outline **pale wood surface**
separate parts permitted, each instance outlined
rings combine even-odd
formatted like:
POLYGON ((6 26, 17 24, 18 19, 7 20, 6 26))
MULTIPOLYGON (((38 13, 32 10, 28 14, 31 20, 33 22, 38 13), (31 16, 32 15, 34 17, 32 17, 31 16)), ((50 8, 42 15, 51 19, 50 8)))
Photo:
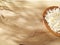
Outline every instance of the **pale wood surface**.
MULTIPOLYGON (((4 36, 0 36, 0 37, 1 40, 0 41, 0 45, 14 45, 16 44, 14 43, 18 43, 16 45, 21 44, 24 45, 60 45, 60 38, 55 36, 56 35, 51 34, 46 28, 43 22, 43 15, 42 17, 43 12, 47 7, 56 5, 59 6, 60 4, 60 2, 58 1, 50 0, 52 1, 48 0, 44 1, 41 0, 36 2, 33 1, 32 3, 26 2, 27 3, 22 2, 21 4, 21 0, 20 3, 17 4, 17 2, 15 3, 7 3, 12 7, 7 6, 3 1, 2 3, 4 3, 3 6, 5 6, 5 4, 8 8, 9 9, 16 13, 17 13, 18 16, 13 18, 14 17, 7 17, 2 19, 4 23, 3 24, 0 18, 0 27, 4 29, 5 30, 10 30, 5 33, 7 34, 3 33, 2 35, 4 36), (17 23, 17 18, 22 18, 26 20, 27 20, 27 22, 25 21, 19 21, 21 22, 18 21, 17 23), (5 44, 1 44, 1 42, 3 42, 5 44), (12 37, 18 37, 16 38, 12 39, 14 38, 12 37), (8 43, 6 44, 5 43, 6 41, 8 43), (10 19, 7 21, 5 20, 10 19), (22 3, 24 5, 21 5, 22 3), (22 35, 21 36, 21 37, 18 36, 22 35), (7 38, 4 37, 7 36, 7 38), (2 40, 3 40, 5 40, 3 41, 2 41, 2 40), (11 39, 11 43, 10 41, 11 39)), ((1 7, 0 8, 3 9, 3 7, 1 7)), ((6 7, 4 7, 5 8, 6 10, 6 7)))

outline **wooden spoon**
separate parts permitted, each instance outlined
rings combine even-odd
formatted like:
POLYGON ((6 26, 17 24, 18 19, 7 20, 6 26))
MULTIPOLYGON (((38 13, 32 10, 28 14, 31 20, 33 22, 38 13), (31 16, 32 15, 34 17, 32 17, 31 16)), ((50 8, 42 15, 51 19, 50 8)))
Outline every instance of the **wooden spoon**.
POLYGON ((45 25, 49 31, 50 32, 55 35, 58 36, 60 36, 60 33, 54 32, 50 27, 48 24, 48 23, 45 18, 46 15, 48 10, 51 10, 55 8, 55 9, 60 7, 56 6, 50 6, 52 7, 48 7, 43 13, 43 20, 45 25))

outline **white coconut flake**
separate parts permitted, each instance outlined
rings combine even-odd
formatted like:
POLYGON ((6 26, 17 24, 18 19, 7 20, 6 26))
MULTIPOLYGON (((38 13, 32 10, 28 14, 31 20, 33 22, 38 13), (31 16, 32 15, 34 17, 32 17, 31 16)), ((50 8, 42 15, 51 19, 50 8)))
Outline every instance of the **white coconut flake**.
POLYGON ((47 11, 47 13, 45 17, 45 18, 48 23, 48 24, 50 27, 54 32, 58 32, 59 34, 60 28, 60 8, 56 8, 55 10, 55 8, 52 10, 47 11))

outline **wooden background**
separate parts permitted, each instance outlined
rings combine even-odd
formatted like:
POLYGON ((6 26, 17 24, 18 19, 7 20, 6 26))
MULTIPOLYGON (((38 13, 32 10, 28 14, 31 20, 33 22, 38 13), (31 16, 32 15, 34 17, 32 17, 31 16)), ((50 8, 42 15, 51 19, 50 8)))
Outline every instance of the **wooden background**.
MULTIPOLYGON (((16 45, 19 45, 20 44, 20 45, 60 45, 60 38, 59 37, 57 37, 49 32, 45 26, 43 22, 43 15, 42 15, 45 9, 51 6, 59 6, 60 7, 60 1, 59 0, 45 0, 44 2, 43 0, 28 0, 28 2, 25 2, 24 1, 21 3, 21 0, 17 0, 20 1, 20 2, 19 2, 18 3, 16 2, 16 3, 14 3, 15 5, 12 4, 10 5, 11 7, 7 6, 7 4, 10 4, 10 3, 8 3, 6 4, 6 3, 3 2, 2 5, 4 5, 5 6, 6 5, 7 7, 9 7, 9 9, 13 10, 15 12, 19 14, 22 14, 20 15, 20 18, 22 17, 22 18, 27 20, 27 23, 21 23, 25 21, 22 21, 20 22, 21 24, 20 25, 17 23, 18 26, 23 28, 22 29, 21 28, 18 31, 23 30, 23 32, 25 32, 26 35, 27 35, 27 37, 24 37, 24 39, 21 42, 20 39, 15 41, 16 41, 18 44, 16 44, 16 45), (22 13, 22 11, 26 11, 22 13), (19 5, 19 3, 21 4, 19 5), (17 5, 17 7, 15 5, 17 5), (22 6, 20 7, 20 6, 22 6), (3 4, 4 3, 4 4, 3 4), (4 5, 5 4, 5 5, 4 5), (11 7, 12 7, 12 8, 11 7), (18 7, 19 7, 19 8, 18 7), (21 12, 21 13, 20 13, 21 12), (27 14, 26 13, 27 13, 27 14)), ((2 41, 3 39, 0 42, 1 45, 5 45, 5 43, 6 41, 4 40, 4 41, 2 41), (4 42, 1 44, 1 42, 4 42), (4 44, 3 44, 4 43, 4 44)), ((6 44, 6 45, 15 45, 15 44, 12 43, 10 43, 10 41, 8 40, 9 44, 6 44)), ((14 21, 12 20, 13 18, 10 18, 10 19, 8 18, 9 20, 14 21)), ((6 25, 4 26, 1 24, 0 25, 2 25, 2 26, 0 26, 0 27, 5 27, 6 25)), ((16 33, 12 34, 15 35, 16 33)), ((0 36, 0 38, 3 38, 0 36)), ((7 0, 8 2, 9 0, 7 0)), ((2 9, 2 7, 0 7, 2 9)), ((1 4, 0 5, 1 6, 1 4)), ((11 28, 13 27, 13 26, 11 28)), ((7 28, 9 28, 7 27, 7 28)), ((19 34, 21 34, 19 33, 19 34)), ((6 18, 7 18, 7 17, 6 18)), ((6 23, 6 22, 5 22, 6 23)), ((16 30, 17 31, 17 30, 16 30)), ((1 35, 1 34, 0 34, 1 35)), ((8 38, 9 39, 9 38, 8 38)))

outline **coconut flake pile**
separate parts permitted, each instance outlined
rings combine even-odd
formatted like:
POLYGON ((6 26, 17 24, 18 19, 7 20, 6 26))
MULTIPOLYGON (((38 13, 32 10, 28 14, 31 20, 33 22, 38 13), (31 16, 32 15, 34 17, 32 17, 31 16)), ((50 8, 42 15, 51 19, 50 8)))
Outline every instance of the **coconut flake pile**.
POLYGON ((46 12, 48 13, 46 14, 45 18, 48 23, 48 24, 50 27, 54 32, 58 32, 59 34, 60 30, 60 8, 55 8, 46 12))

